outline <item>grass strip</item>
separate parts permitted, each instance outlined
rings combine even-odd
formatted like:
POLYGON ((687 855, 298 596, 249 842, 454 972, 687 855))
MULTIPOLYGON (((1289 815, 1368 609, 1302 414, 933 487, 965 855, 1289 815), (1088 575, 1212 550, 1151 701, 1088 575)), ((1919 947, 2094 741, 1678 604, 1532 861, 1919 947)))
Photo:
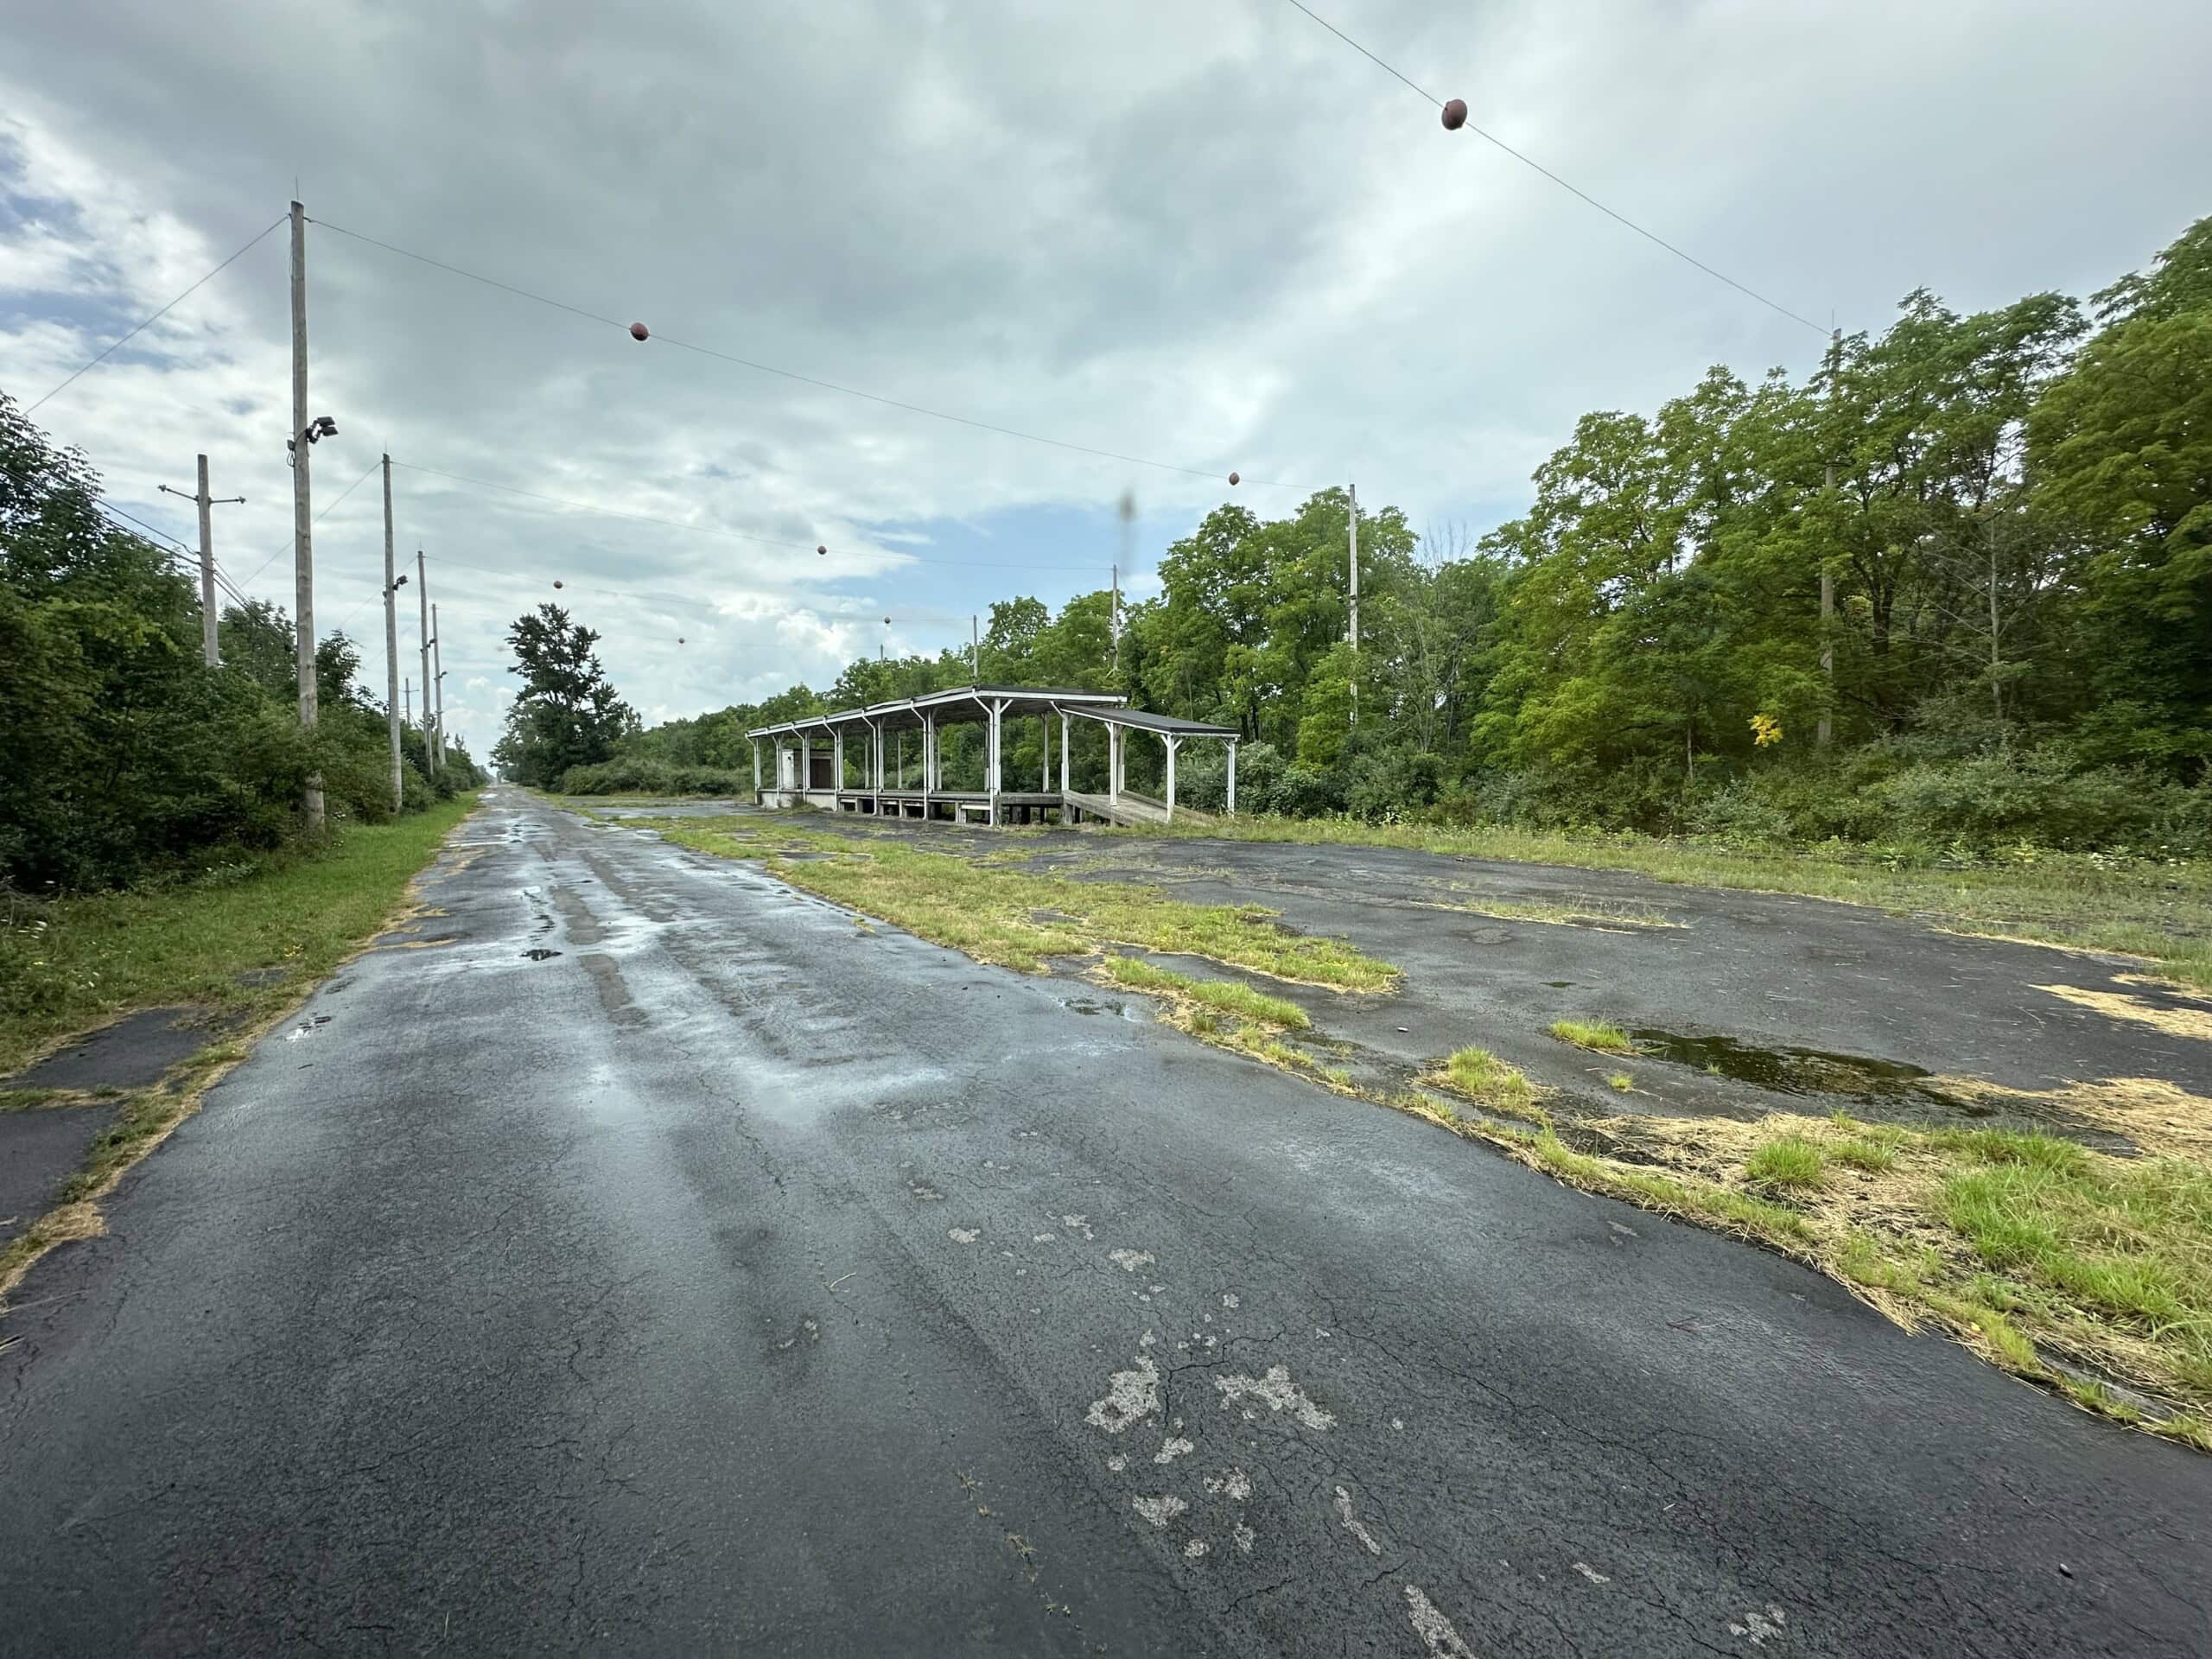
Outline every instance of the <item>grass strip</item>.
POLYGON ((1522 1071, 1483 1047, 1471 1046, 1457 1050, 1438 1068, 1426 1074, 1423 1079, 1506 1116, 1546 1124, 1549 1122, 1539 1105, 1539 1090, 1522 1071))
POLYGON ((1548 1028, 1549 1034, 1559 1040, 1597 1052, 1613 1054, 1626 1054, 1634 1052, 1630 1039, 1619 1027, 1608 1022, 1563 1019, 1554 1022, 1548 1028))
MULTIPOLYGON (((1397 986, 1399 971, 1339 939, 1286 932, 1262 906, 1200 906, 1170 898, 1156 887, 1039 874, 909 846, 887 837, 859 838, 762 821, 673 817, 627 820, 628 827, 652 830, 677 844, 722 856, 763 859, 776 878, 984 961, 1032 973, 1045 971, 1046 958, 1090 955, 1114 944, 1163 954, 1198 957, 1279 980, 1353 992, 1383 992, 1397 986)), ((1299 1020, 1255 1014, 1287 1026, 1299 1020)))
POLYGON ((1160 968, 1136 957, 1109 955, 1103 965, 1108 977, 1116 983, 1135 990, 1172 995, 1212 1010, 1284 1028, 1305 1031, 1312 1023, 1306 1012, 1287 1000, 1266 995, 1238 982, 1205 980, 1160 968))
POLYGON ((352 950, 388 916, 410 880, 474 803, 469 795, 386 823, 346 827, 321 852, 274 854, 249 863, 224 866, 193 880, 118 892, 18 904, 0 914, 0 1075, 9 1074, 62 1039, 138 1007, 185 1003, 246 1015, 283 1004, 352 950), (278 969, 264 985, 242 985, 239 976, 261 969, 278 969))

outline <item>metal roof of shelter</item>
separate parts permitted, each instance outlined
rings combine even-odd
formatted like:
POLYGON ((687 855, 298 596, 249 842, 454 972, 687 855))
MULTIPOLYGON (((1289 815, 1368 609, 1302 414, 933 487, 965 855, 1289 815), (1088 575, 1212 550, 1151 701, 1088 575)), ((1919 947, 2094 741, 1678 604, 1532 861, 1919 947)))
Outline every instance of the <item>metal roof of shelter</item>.
POLYGON ((1150 712, 1117 707, 1108 709, 1077 709, 1070 711, 1103 723, 1146 730, 1169 736, 1241 739, 1244 734, 1238 728, 1192 721, 1150 712))
POLYGON ((953 719, 984 717, 988 703, 1004 703, 1008 713, 1077 712, 1093 715, 1103 709, 1118 713, 1125 699, 1121 694, 1077 689, 990 685, 970 685, 747 729, 748 739, 912 721, 918 723, 926 714, 953 719))

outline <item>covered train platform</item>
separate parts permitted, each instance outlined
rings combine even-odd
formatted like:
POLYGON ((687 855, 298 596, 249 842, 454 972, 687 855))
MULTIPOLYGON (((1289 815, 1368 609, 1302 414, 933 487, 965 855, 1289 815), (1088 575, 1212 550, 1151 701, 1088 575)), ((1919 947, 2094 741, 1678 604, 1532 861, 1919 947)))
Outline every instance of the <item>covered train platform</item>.
POLYGON ((889 817, 990 824, 1096 821, 1138 825, 1209 816, 1176 804, 1176 763, 1184 744, 1198 739, 1227 745, 1226 810, 1235 813, 1236 747, 1243 735, 1236 728, 1131 709, 1120 694, 1057 688, 972 685, 752 729, 755 803, 780 808, 801 805, 889 817), (1077 720, 1104 727, 1108 741, 1107 788, 1102 794, 1072 788, 1069 758, 1077 720), (943 735, 962 725, 982 728, 980 788, 946 787, 943 735), (1126 787, 1128 741, 1134 733, 1165 749, 1164 799, 1137 794, 1126 787), (1040 723, 1042 761, 1033 789, 1027 777, 1008 779, 1003 766, 1009 729, 1032 719, 1040 723), (764 746, 773 750, 770 767, 763 771, 764 746))

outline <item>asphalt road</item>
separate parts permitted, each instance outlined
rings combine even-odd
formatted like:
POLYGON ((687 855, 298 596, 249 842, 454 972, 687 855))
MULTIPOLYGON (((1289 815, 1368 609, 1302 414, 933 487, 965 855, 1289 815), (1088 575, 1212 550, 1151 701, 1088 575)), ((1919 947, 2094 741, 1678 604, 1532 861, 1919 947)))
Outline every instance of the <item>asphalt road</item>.
POLYGON ((497 791, 426 888, 437 913, 351 966, 230 1077, 108 1204, 109 1236, 58 1251, 25 1282, 0 1338, 0 1649, 10 1654, 569 1649, 761 1653, 2196 1655, 2212 1651, 2212 1460, 2088 1418, 1936 1339, 1905 1336, 1814 1274, 1745 1246, 1567 1189, 1412 1119, 1333 1096, 1149 1023, 855 919, 758 874, 497 791))

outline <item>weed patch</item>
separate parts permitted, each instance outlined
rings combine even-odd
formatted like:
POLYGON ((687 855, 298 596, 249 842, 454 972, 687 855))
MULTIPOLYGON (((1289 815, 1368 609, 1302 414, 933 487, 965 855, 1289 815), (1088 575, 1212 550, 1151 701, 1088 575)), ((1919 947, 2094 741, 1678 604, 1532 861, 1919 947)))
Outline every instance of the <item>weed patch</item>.
POLYGON ((1470 1046, 1457 1051, 1425 1079, 1503 1116, 1534 1122, 1545 1122, 1537 1090, 1524 1073, 1484 1048, 1470 1046))
POLYGON ((1614 1054, 1625 1054, 1632 1052, 1632 1046, 1627 1035, 1619 1027, 1605 1021, 1586 1021, 1564 1019, 1554 1022, 1548 1027, 1549 1034, 1558 1039, 1593 1052, 1614 1054))
POLYGON ((1282 981, 1363 993, 1393 989, 1398 971, 1338 939, 1288 933, 1275 925, 1274 913, 1257 906, 1200 906, 1169 898, 1155 887, 1039 874, 909 846, 890 839, 868 841, 757 820, 632 819, 632 827, 651 828, 677 844, 724 856, 762 859, 777 879, 896 925, 971 957, 1027 972, 1042 972, 1046 958, 1090 955, 1110 944, 1208 959, 1282 981), (1040 912, 1065 920, 1039 921, 1040 912))
POLYGON ((1780 1191, 1809 1191, 1821 1187, 1827 1178, 1827 1155, 1819 1145, 1797 1134, 1781 1135, 1758 1147, 1746 1161, 1745 1173, 1755 1185, 1780 1191))
POLYGON ((1262 994, 1238 982, 1205 980, 1160 968, 1136 957, 1109 955, 1103 966, 1109 980, 1130 989, 1172 995, 1218 1013, 1224 1013, 1280 1027, 1305 1031, 1312 1021, 1303 1010, 1287 1000, 1262 994))

